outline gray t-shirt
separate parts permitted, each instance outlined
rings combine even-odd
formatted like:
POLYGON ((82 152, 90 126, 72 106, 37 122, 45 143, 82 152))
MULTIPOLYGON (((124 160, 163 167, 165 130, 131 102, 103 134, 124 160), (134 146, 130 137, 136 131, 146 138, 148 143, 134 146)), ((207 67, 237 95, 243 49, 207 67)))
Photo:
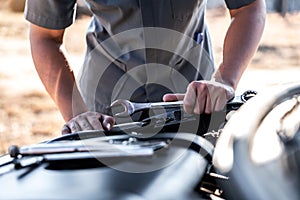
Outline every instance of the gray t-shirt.
MULTIPOLYGON (((205 17, 206 0, 201 0, 86 0, 87 5, 93 14, 90 25, 87 31, 87 49, 84 64, 80 74, 80 87, 85 101, 89 109, 108 114, 111 112, 106 109, 113 100, 121 98, 141 102, 148 102, 161 101, 164 94, 168 92, 177 93, 185 93, 188 83, 194 80, 210 79, 214 71, 214 65, 209 35, 205 22, 205 17)), ((28 21, 37 25, 51 29, 64 29, 73 23, 76 1, 72 0, 27 0, 25 16, 28 21)), ((226 0, 226 6, 234 9, 248 4, 256 0, 226 0)))

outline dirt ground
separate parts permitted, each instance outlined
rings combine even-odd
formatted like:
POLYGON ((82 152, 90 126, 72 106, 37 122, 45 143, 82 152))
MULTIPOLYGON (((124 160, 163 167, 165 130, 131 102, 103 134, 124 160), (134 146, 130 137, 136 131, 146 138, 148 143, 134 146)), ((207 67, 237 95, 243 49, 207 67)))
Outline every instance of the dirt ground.
MULTIPOLYGON (((0 154, 7 152, 8 146, 13 144, 21 146, 37 143, 60 135, 60 130, 64 122, 54 104, 45 91, 34 69, 30 54, 30 49, 28 39, 28 24, 24 19, 22 13, 13 13, 0 6, 0 118, 0 154)), ((289 14, 284 18, 277 14, 268 14, 266 28, 258 51, 249 67, 245 73, 239 85, 238 92, 242 92, 248 89, 253 89, 259 92, 265 90, 274 85, 298 80, 300 72, 300 14, 289 14)), ((88 17, 83 17, 76 20, 75 24, 67 31, 66 38, 66 45, 72 65, 75 71, 80 67, 83 60, 85 45, 84 41, 85 37, 85 32, 89 19, 88 17)), ((223 31, 229 24, 229 17, 227 11, 221 9, 208 11, 208 20, 214 46, 216 61, 217 64, 221 59, 223 31)))

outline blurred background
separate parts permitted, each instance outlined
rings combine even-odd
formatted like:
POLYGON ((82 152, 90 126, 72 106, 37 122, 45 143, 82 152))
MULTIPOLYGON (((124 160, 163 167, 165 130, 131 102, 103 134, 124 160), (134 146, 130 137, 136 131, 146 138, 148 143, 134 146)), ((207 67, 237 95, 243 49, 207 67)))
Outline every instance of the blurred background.
MULTIPOLYGON (((0 155, 6 152, 9 145, 17 145, 22 146, 37 143, 60 135, 60 129, 64 123, 56 107, 45 91, 37 75, 31 58, 28 37, 28 23, 24 18, 23 13, 25 0, 1 0, 0 5, 0 155)), ((260 46, 252 62, 246 71, 239 85, 237 93, 241 93, 246 90, 251 89, 259 92, 263 92, 276 85, 299 80, 300 68, 300 16, 299 12, 300 8, 300 0, 266 0, 268 12, 265 30, 260 46)), ((90 16, 82 1, 78 1, 78 10, 75 23, 66 31, 65 41, 71 64, 76 73, 83 62, 85 47, 85 32, 88 25, 90 16)), ((216 65, 218 65, 222 57, 222 43, 226 28, 230 24, 230 19, 227 11, 224 6, 223 0, 209 0, 207 15, 207 19, 212 38, 214 48, 216 65)))

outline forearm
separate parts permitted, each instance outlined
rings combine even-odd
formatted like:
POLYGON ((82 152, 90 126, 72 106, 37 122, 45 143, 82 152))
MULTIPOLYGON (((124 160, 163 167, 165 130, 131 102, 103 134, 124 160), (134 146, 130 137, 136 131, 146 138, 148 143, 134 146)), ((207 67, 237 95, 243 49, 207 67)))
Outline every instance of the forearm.
POLYGON ((265 20, 265 6, 263 0, 257 0, 257 1, 243 8, 236 10, 231 10, 232 21, 230 26, 228 30, 224 41, 223 52, 223 60, 217 72, 214 77, 215 79, 224 83, 236 89, 238 83, 244 71, 250 62, 256 51, 263 32, 265 20))
MULTIPOLYGON (((71 70, 63 52, 61 49, 61 44, 60 39, 55 40, 52 38, 43 37, 45 38, 35 37, 31 37, 31 47, 32 55, 36 69, 40 78, 46 89, 58 107, 65 121, 69 121, 74 116, 82 112, 85 112, 86 110, 85 106, 76 86, 74 76, 71 70), (72 109, 76 107, 76 110, 72 109)), ((35 34, 33 29, 31 31, 31 36, 35 34)))

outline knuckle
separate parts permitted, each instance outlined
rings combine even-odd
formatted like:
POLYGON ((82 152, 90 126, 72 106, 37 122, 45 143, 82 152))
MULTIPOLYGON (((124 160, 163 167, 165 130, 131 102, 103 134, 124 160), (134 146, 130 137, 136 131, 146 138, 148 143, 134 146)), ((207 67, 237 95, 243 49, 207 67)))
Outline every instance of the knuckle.
POLYGON ((94 118, 90 120, 91 125, 93 126, 101 124, 99 120, 96 118, 94 118))
POLYGON ((188 105, 185 104, 184 107, 184 109, 187 113, 192 114, 192 110, 193 110, 192 106, 188 105))
POLYGON ((189 87, 193 88, 193 89, 197 88, 201 85, 200 82, 196 81, 192 81, 189 85, 189 87))
POLYGON ((79 120, 83 120, 85 117, 85 115, 83 114, 81 114, 79 115, 73 119, 79 120))
POLYGON ((75 121, 71 121, 69 126, 71 129, 72 130, 77 130, 77 128, 78 130, 77 125, 75 121))
POLYGON ((90 129, 90 125, 88 123, 84 122, 83 122, 81 126, 82 126, 82 128, 86 129, 90 129))
POLYGON ((195 114, 200 114, 200 111, 199 107, 195 107, 193 111, 194 113, 195 114))
POLYGON ((89 111, 86 113, 86 116, 95 116, 97 114, 95 112, 89 111))
POLYGON ((68 125, 66 124, 65 123, 61 130, 62 134, 66 134, 71 133, 71 131, 68 125))

